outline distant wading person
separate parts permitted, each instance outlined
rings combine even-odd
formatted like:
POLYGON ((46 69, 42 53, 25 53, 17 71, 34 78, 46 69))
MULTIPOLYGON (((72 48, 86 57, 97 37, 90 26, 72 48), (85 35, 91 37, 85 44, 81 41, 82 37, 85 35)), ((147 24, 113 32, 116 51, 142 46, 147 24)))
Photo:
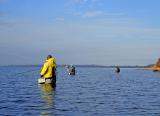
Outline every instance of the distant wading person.
POLYGON ((115 71, 116 73, 120 73, 120 69, 119 66, 116 66, 116 70, 115 71))
POLYGON ((72 65, 68 67, 68 74, 71 75, 75 75, 75 66, 72 65))
POLYGON ((41 76, 40 77, 45 79, 45 82, 43 83, 47 83, 56 84, 56 70, 57 66, 56 63, 56 59, 54 58, 50 55, 48 55, 46 60, 43 66, 40 74, 41 76))

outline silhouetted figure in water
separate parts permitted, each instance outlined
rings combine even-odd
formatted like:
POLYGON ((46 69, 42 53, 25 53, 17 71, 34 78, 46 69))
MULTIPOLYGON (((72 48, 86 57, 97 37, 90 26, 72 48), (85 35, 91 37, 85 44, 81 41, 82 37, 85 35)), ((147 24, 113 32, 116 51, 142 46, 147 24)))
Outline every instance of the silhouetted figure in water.
POLYGON ((71 75, 75 75, 75 67, 72 65, 68 67, 68 74, 71 75))
POLYGON ((116 66, 116 70, 115 71, 116 73, 120 73, 120 69, 119 66, 116 66))

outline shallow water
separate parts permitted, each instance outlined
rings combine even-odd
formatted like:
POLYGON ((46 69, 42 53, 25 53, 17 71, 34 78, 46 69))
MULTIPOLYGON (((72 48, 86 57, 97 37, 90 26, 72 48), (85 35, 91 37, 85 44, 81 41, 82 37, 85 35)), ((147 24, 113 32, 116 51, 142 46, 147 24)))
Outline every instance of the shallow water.
POLYGON ((106 115, 111 116, 160 116, 160 73, 156 72, 142 70, 130 69, 125 68, 121 69, 121 73, 119 74, 114 73, 114 69, 108 68, 97 68, 77 67, 77 74, 74 76, 68 76, 65 67, 59 67, 57 71, 57 85, 55 89, 50 85, 40 85, 36 82, 39 77, 39 73, 40 67, 30 66, 6 66, 4 67, 0 67, 0 115, 21 116, 35 116, 39 115, 44 116, 52 116, 56 115, 69 116, 102 116, 106 115))

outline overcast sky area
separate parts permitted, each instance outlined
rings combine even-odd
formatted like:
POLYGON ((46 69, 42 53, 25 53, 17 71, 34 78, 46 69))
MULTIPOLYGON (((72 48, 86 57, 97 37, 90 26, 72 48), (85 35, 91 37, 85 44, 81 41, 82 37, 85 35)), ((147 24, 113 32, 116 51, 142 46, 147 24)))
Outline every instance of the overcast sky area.
POLYGON ((0 65, 42 64, 47 55, 51 54, 56 57, 58 64, 86 64, 109 65, 146 65, 155 63, 160 56, 160 7, 160 0, 0 0, 0 65))

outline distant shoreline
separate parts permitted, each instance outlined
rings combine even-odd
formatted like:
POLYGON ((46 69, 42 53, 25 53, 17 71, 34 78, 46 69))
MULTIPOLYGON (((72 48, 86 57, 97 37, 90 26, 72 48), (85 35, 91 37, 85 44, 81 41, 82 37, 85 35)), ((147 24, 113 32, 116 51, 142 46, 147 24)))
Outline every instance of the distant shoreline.
MULTIPOLYGON (((76 67, 90 67, 95 68, 93 67, 98 68, 115 68, 116 64, 115 66, 111 65, 112 66, 98 65, 73 65, 76 67)), ((43 65, 38 64, 36 65, 1 65, 0 67, 40 67, 43 65)), ((143 66, 139 66, 137 65, 133 66, 129 65, 127 66, 123 65, 118 67, 123 68, 147 68, 151 65, 143 66)), ((61 64, 57 66, 60 67, 66 67, 64 66, 69 65, 67 64, 63 65, 65 64, 61 64)))

